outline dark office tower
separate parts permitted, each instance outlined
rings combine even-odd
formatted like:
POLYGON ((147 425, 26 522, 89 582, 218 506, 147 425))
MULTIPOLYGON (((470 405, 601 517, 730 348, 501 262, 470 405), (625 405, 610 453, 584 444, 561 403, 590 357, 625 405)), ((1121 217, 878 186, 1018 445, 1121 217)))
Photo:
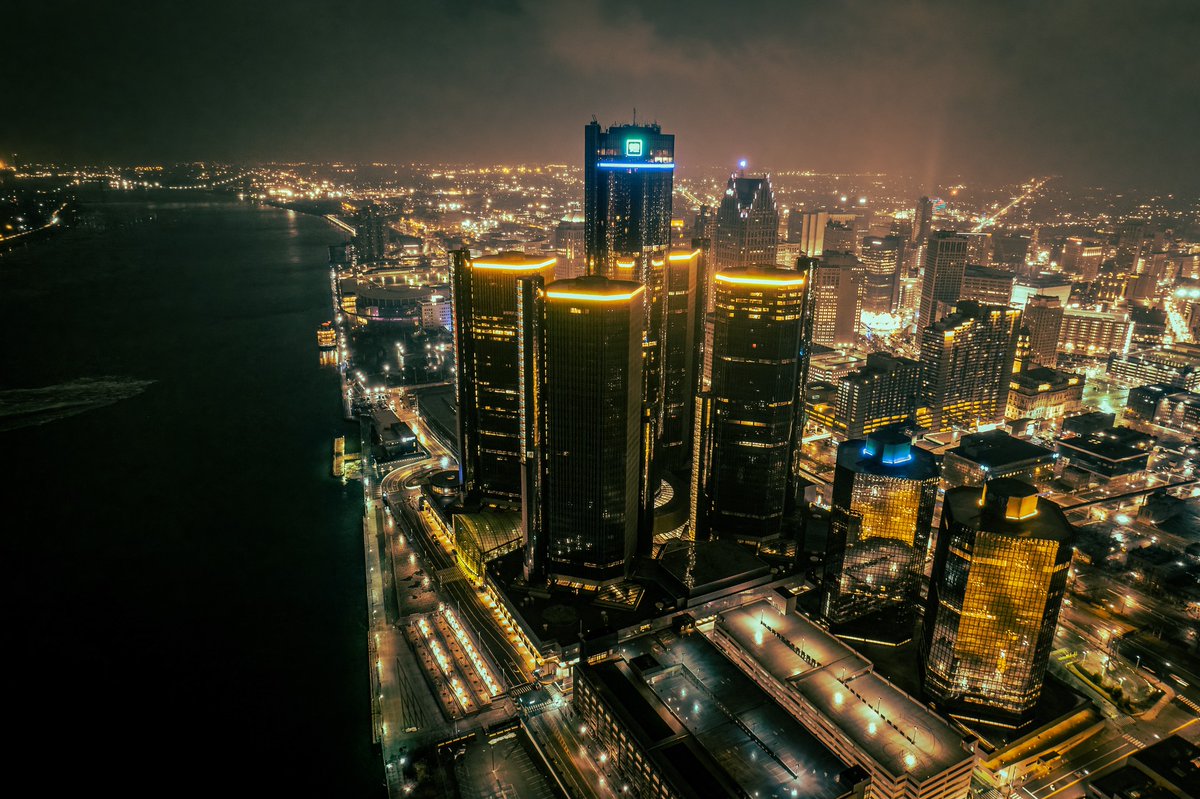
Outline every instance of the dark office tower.
POLYGON ((1040 697, 1073 550, 1074 531, 1057 505, 1038 496, 1035 487, 1014 478, 998 478, 978 487, 951 488, 945 495, 928 594, 922 646, 924 692, 952 714, 966 719, 1017 727, 1029 720, 1040 697))
POLYGON ((862 438, 880 428, 906 422, 915 414, 920 388, 921 367, 919 362, 907 358, 880 353, 870 353, 865 367, 838 380, 836 400, 836 419, 845 425, 847 439, 862 438))
POLYGON ((756 541, 777 535, 791 503, 793 454, 803 367, 802 335, 807 277, 803 274, 767 265, 723 270, 714 277, 715 313, 711 394, 712 411, 708 429, 701 431, 700 447, 705 468, 701 514, 709 535, 756 541))
POLYGON ((452 254, 451 279, 456 355, 456 380, 461 473, 465 497, 471 502, 515 504, 521 500, 522 427, 529 421, 522 419, 521 378, 522 311, 518 281, 523 278, 535 278, 544 284, 553 281, 556 259, 511 252, 471 260, 466 249, 452 254))
POLYGON ((1116 262, 1118 267, 1127 273, 1135 272, 1143 250, 1147 227, 1146 219, 1129 218, 1118 225, 1116 239, 1116 262))
POLYGON ((545 290, 544 486, 547 573, 572 581, 599 584, 622 580, 638 541, 639 503, 642 466, 642 325, 645 288, 636 282, 588 276, 553 283, 545 290))
POLYGON ((903 242, 898 236, 866 236, 861 241, 861 260, 865 268, 866 280, 863 302, 863 310, 878 313, 890 313, 896 310, 899 297, 899 281, 904 249, 903 242))
POLYGON ((585 245, 590 273, 625 278, 631 276, 616 274, 617 259, 649 260, 650 255, 664 252, 669 246, 674 166, 674 136, 662 133, 659 125, 618 125, 605 129, 594 121, 585 127, 584 186, 585 245))
POLYGON ((386 246, 386 221, 382 208, 376 204, 370 203, 354 213, 354 246, 357 252, 359 263, 369 263, 380 260, 384 257, 386 246))
POLYGON ((1052 368, 1057 367, 1057 352, 1064 315, 1064 310, 1058 296, 1034 295, 1028 302, 1023 313, 1023 324, 1030 330, 1030 360, 1037 364, 1052 368))
POLYGON ((898 644, 911 638, 939 482, 938 462, 931 453, 912 447, 910 437, 886 427, 862 439, 849 439, 839 446, 835 471, 821 610, 834 632, 855 638, 898 644))
POLYGON ((698 386, 698 367, 701 354, 697 334, 702 332, 703 292, 700 284, 704 261, 702 249, 698 247, 690 250, 674 250, 669 254, 667 265, 666 337, 670 345, 666 351, 664 409, 661 439, 661 451, 664 467, 673 469, 681 467, 690 457, 695 396, 698 386))
POLYGON ((917 244, 925 244, 932 231, 933 201, 925 195, 917 201, 914 212, 912 228, 912 243, 917 244))
POLYGON ((963 300, 955 307, 955 312, 923 329, 921 351, 921 394, 919 404, 927 409, 932 430, 938 431, 954 428, 973 430, 979 425, 1001 421, 1004 417, 1009 386, 1016 354, 1021 312, 1013 308, 983 305, 963 300))
POLYGON ((966 265, 968 241, 966 237, 952 231, 938 231, 929 237, 924 262, 924 275, 922 284, 921 301, 917 322, 919 328, 923 328, 936 321, 937 303, 953 304, 959 300, 966 265))
POLYGON ((542 444, 545 418, 543 404, 543 394, 545 379, 545 284, 542 274, 531 274, 517 277, 518 357, 518 389, 521 406, 519 435, 521 450, 521 514, 525 548, 524 573, 526 580, 539 582, 544 579, 546 560, 545 507, 542 489, 544 476, 544 453, 542 444))
POLYGON ((718 210, 716 229, 716 269, 721 270, 758 264, 771 264, 775 263, 778 244, 779 212, 773 196, 769 176, 758 177, 730 176, 726 191, 718 210))
MULTIPOLYGON (((674 167, 674 135, 663 134, 659 125, 619 125, 604 129, 594 121, 585 127, 584 186, 585 241, 589 274, 639 282, 646 287, 643 310, 643 343, 645 355, 643 399, 649 430, 648 456, 650 464, 656 464, 662 412, 664 346, 666 259, 671 239, 672 196, 674 167)), ((654 474, 649 476, 651 486, 658 485, 654 474)))
POLYGON ((827 252, 811 262, 812 275, 813 315, 812 341, 817 344, 838 347, 852 346, 855 342, 861 316, 866 275, 862 262, 853 253, 827 252))

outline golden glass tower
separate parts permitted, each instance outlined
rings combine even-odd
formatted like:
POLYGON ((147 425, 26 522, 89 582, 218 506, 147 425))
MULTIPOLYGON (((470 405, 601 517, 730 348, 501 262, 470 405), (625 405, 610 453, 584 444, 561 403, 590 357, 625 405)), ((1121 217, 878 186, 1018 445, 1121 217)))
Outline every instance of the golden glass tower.
POLYGON ((1038 497, 1035 487, 1014 478, 997 478, 980 487, 956 487, 946 492, 927 601, 922 648, 924 691, 950 713, 970 721, 1012 727, 1027 723, 1039 701, 1073 551, 1074 530, 1056 504, 1038 497))
POLYGON ((909 436, 884 427, 862 440, 847 440, 838 447, 821 606, 822 614, 836 634, 866 640, 897 644, 911 639, 939 480, 939 468, 933 454, 913 447, 909 436))

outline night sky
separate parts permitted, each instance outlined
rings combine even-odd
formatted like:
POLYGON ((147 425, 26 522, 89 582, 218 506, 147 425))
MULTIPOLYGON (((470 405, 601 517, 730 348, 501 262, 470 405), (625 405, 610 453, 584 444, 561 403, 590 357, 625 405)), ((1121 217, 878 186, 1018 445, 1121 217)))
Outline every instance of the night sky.
POLYGON ((725 165, 743 156, 762 168, 893 172, 932 183, 953 176, 1005 180, 1052 173, 1080 183, 1191 191, 1200 188, 1200 2, 1045 0, 1038 2, 870 2, 863 0, 768 2, 500 1, 205 2, 23 2, 5 8, 0 152, 31 160, 106 162, 336 160, 575 163, 581 161, 582 127, 595 113, 602 123, 655 118, 676 135, 680 164, 725 165))

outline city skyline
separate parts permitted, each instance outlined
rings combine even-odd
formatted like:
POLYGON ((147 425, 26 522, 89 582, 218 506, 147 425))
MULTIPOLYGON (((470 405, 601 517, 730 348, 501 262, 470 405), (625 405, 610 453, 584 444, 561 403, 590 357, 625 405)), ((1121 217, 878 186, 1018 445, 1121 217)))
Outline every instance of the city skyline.
POLYGON ((4 585, 16 785, 85 776, 90 786, 139 795, 290 792, 397 799, 1191 799, 1200 785, 1200 155, 1190 139, 1198 124, 1200 7, 1168 2, 766 2, 747 7, 702 0, 684 9, 614 0, 327 4, 313 0, 231 7, 157 6, 131 13, 67 0, 35 53, 26 34, 44 12, 15 10, 17 75, 0 134, 0 305, 17 344, 0 351, 0 432, 8 458, 4 585), (88 722, 107 727, 80 747, 68 736, 88 722))

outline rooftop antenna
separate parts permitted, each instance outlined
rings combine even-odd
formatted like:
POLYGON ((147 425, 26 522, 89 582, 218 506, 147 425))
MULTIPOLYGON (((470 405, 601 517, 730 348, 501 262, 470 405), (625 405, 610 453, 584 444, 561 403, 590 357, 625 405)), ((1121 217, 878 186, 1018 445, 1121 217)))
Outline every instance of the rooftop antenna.
POLYGON ((635 127, 637 123, 636 112, 636 107, 634 107, 633 110, 633 124, 635 127))

